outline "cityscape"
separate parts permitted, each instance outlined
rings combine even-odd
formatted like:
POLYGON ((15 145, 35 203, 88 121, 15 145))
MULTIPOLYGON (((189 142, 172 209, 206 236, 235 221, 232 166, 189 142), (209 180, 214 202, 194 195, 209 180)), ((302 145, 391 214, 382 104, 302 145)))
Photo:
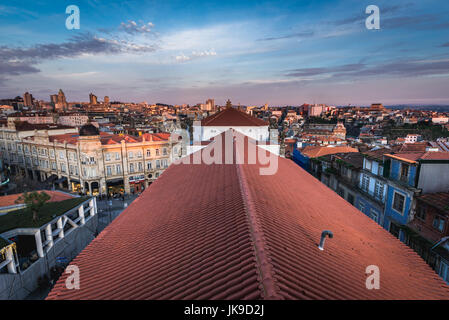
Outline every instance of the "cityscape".
POLYGON ((0 96, 0 300, 188 300, 178 317, 248 315, 265 317, 266 300, 449 300, 449 81, 448 4, 436 1, 392 4, 360 1, 210 2, 192 2, 190 7, 177 1, 153 1, 105 2, 93 0, 67 4, 0 4, 0 96), (198 300, 253 300, 242 309, 221 303, 222 309, 200 304, 198 300))

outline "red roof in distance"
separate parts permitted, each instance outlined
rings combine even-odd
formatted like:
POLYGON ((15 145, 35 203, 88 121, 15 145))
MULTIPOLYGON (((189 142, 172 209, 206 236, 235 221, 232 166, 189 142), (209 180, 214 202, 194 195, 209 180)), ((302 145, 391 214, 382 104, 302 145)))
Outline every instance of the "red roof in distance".
POLYGON ((202 120, 201 123, 202 126, 268 126, 269 124, 261 119, 252 116, 244 112, 240 111, 235 108, 231 107, 226 107, 226 108, 202 120))

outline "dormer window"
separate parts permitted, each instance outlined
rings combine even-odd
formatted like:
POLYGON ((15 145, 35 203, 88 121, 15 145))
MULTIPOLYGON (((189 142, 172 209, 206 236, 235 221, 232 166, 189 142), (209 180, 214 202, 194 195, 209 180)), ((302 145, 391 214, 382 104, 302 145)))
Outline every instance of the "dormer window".
POLYGON ((400 180, 406 182, 408 178, 409 169, 409 165, 408 165, 404 163, 402 163, 401 166, 400 180))

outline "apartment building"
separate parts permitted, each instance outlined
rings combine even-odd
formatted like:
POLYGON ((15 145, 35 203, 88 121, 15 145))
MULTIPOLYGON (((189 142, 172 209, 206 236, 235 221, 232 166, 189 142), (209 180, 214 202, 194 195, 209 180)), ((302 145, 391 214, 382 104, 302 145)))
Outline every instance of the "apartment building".
POLYGON ((138 137, 126 135, 117 135, 99 132, 97 128, 90 123, 73 132, 53 135, 46 131, 37 131, 32 135, 21 138, 10 139, 11 135, 0 132, 0 145, 3 159, 10 167, 12 172, 35 180, 52 184, 71 191, 92 195, 118 193, 137 193, 143 190, 156 179, 172 162, 181 156, 182 149, 178 141, 172 141, 169 133, 145 134, 138 137))
POLYGON ((87 115, 78 113, 69 113, 65 114, 62 114, 58 115, 58 118, 57 122, 62 125, 77 127, 83 126, 89 122, 89 118, 87 115))

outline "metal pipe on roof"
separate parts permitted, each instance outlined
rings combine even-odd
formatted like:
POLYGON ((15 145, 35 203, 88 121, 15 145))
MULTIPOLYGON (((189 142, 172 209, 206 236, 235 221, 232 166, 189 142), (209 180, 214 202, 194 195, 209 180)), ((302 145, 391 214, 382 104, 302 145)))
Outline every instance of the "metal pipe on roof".
POLYGON ((324 250, 324 245, 326 237, 327 235, 329 238, 333 238, 333 234, 332 231, 326 230, 324 230, 321 235, 321 238, 320 243, 318 248, 321 250, 324 250))

